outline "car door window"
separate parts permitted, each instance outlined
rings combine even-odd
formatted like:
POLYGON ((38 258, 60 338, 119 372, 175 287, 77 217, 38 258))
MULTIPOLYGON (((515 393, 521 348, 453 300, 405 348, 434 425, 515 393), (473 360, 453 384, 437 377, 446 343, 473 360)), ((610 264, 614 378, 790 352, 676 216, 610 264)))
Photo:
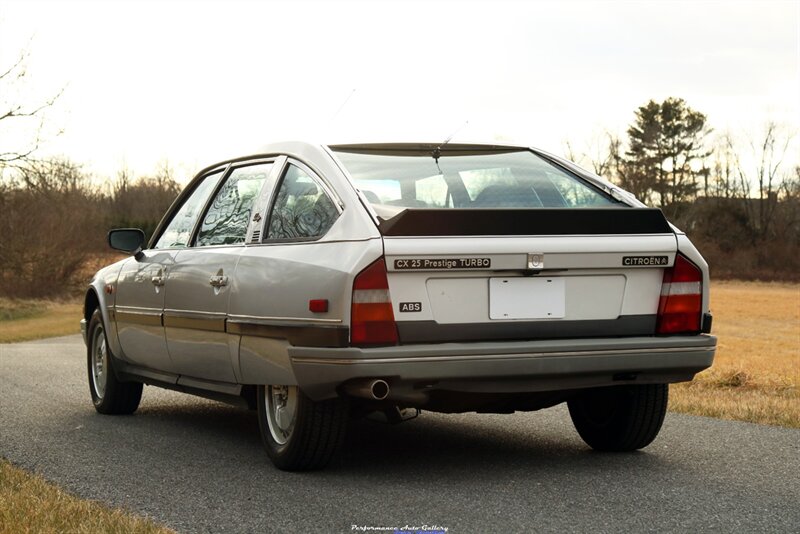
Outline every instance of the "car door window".
POLYGON ((204 218, 197 239, 197 246, 224 245, 244 243, 253 206, 271 170, 272 163, 264 163, 234 169, 216 196, 204 218))
POLYGON ((200 213, 202 211, 220 178, 223 170, 219 170, 204 177, 198 184, 180 208, 174 215, 156 243, 154 248, 158 249, 171 248, 180 248, 188 246, 194 228, 200 213))
POLYGON ((268 240, 313 239, 323 236, 333 224, 338 217, 339 213, 335 205, 316 179, 295 165, 289 165, 275 199, 270 217, 267 235, 268 240))

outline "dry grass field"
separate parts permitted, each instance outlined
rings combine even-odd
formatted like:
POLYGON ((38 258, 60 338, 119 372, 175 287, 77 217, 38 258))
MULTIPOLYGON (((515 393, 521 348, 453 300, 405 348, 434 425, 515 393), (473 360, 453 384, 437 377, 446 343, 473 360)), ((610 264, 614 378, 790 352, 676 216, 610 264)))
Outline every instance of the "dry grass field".
POLYGON ((13 466, 0 458, 0 534, 37 533, 45 534, 78 533, 83 534, 106 533, 169 534, 175 532, 146 519, 137 517, 119 509, 113 509, 97 502, 79 499, 44 481, 41 477, 30 474, 13 466))
POLYGON ((40 338, 80 333, 79 322, 81 318, 82 302, 76 299, 65 301, 22 300, 0 298, 0 343, 20 342, 40 338))
POLYGON ((789 284, 731 281, 711 283, 711 310, 714 315, 713 334, 718 337, 718 351, 712 368, 698 375, 693 382, 670 387, 670 409, 677 412, 800 428, 800 284, 789 284))

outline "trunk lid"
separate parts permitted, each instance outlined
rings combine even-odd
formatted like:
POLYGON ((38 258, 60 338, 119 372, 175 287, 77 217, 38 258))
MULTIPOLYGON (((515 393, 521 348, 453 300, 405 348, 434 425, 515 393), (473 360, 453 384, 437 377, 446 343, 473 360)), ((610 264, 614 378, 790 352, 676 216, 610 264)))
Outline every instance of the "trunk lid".
POLYGON ((400 343, 414 343, 649 335, 654 334, 664 269, 673 265, 677 248, 676 237, 659 209, 605 208, 601 209, 475 210, 406 210, 378 225, 383 235, 388 282, 400 343))

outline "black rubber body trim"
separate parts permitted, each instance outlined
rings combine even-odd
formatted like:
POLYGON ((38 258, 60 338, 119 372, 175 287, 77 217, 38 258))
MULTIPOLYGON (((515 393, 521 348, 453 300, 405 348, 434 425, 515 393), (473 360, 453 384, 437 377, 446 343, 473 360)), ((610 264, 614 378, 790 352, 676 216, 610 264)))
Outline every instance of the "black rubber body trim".
POLYGON ((390 219, 382 221, 378 227, 383 236, 475 236, 498 235, 603 235, 660 234, 673 233, 661 210, 656 208, 627 208, 590 208, 574 209, 552 208, 520 209, 406 209, 390 219))
POLYGON ((399 337, 402 344, 415 343, 446 342, 522 340, 624 336, 649 336, 654 335, 656 323, 656 315, 630 315, 611 320, 555 321, 479 323, 455 324, 440 324, 433 321, 397 321, 399 337))
POLYGON ((706 334, 711 333, 713 318, 711 312, 704 314, 702 319, 701 332, 706 334))
POLYGON ((349 328, 345 326, 323 326, 298 324, 294 325, 272 325, 253 323, 227 319, 223 317, 208 318, 200 317, 188 317, 166 313, 157 315, 116 311, 112 313, 112 320, 148 326, 163 326, 167 327, 216 332, 226 332, 231 334, 282 339, 288 340, 291 345, 314 347, 346 347, 349 343, 349 328))
POLYGON ((273 325, 260 324, 227 320, 227 332, 232 334, 280 339, 287 339, 291 345, 297 346, 320 347, 347 347, 349 340, 349 328, 341 326, 273 325))

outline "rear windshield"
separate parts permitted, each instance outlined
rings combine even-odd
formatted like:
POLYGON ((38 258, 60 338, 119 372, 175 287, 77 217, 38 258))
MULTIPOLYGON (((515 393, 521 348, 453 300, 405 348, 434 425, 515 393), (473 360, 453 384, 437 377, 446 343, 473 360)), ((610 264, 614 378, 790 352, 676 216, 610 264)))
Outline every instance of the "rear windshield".
POLYGON ((415 208, 592 208, 619 205, 614 199, 575 176, 555 166, 528 150, 484 151, 447 150, 389 151, 382 152, 370 149, 332 147, 333 151, 351 175, 356 185, 373 205, 415 208))

